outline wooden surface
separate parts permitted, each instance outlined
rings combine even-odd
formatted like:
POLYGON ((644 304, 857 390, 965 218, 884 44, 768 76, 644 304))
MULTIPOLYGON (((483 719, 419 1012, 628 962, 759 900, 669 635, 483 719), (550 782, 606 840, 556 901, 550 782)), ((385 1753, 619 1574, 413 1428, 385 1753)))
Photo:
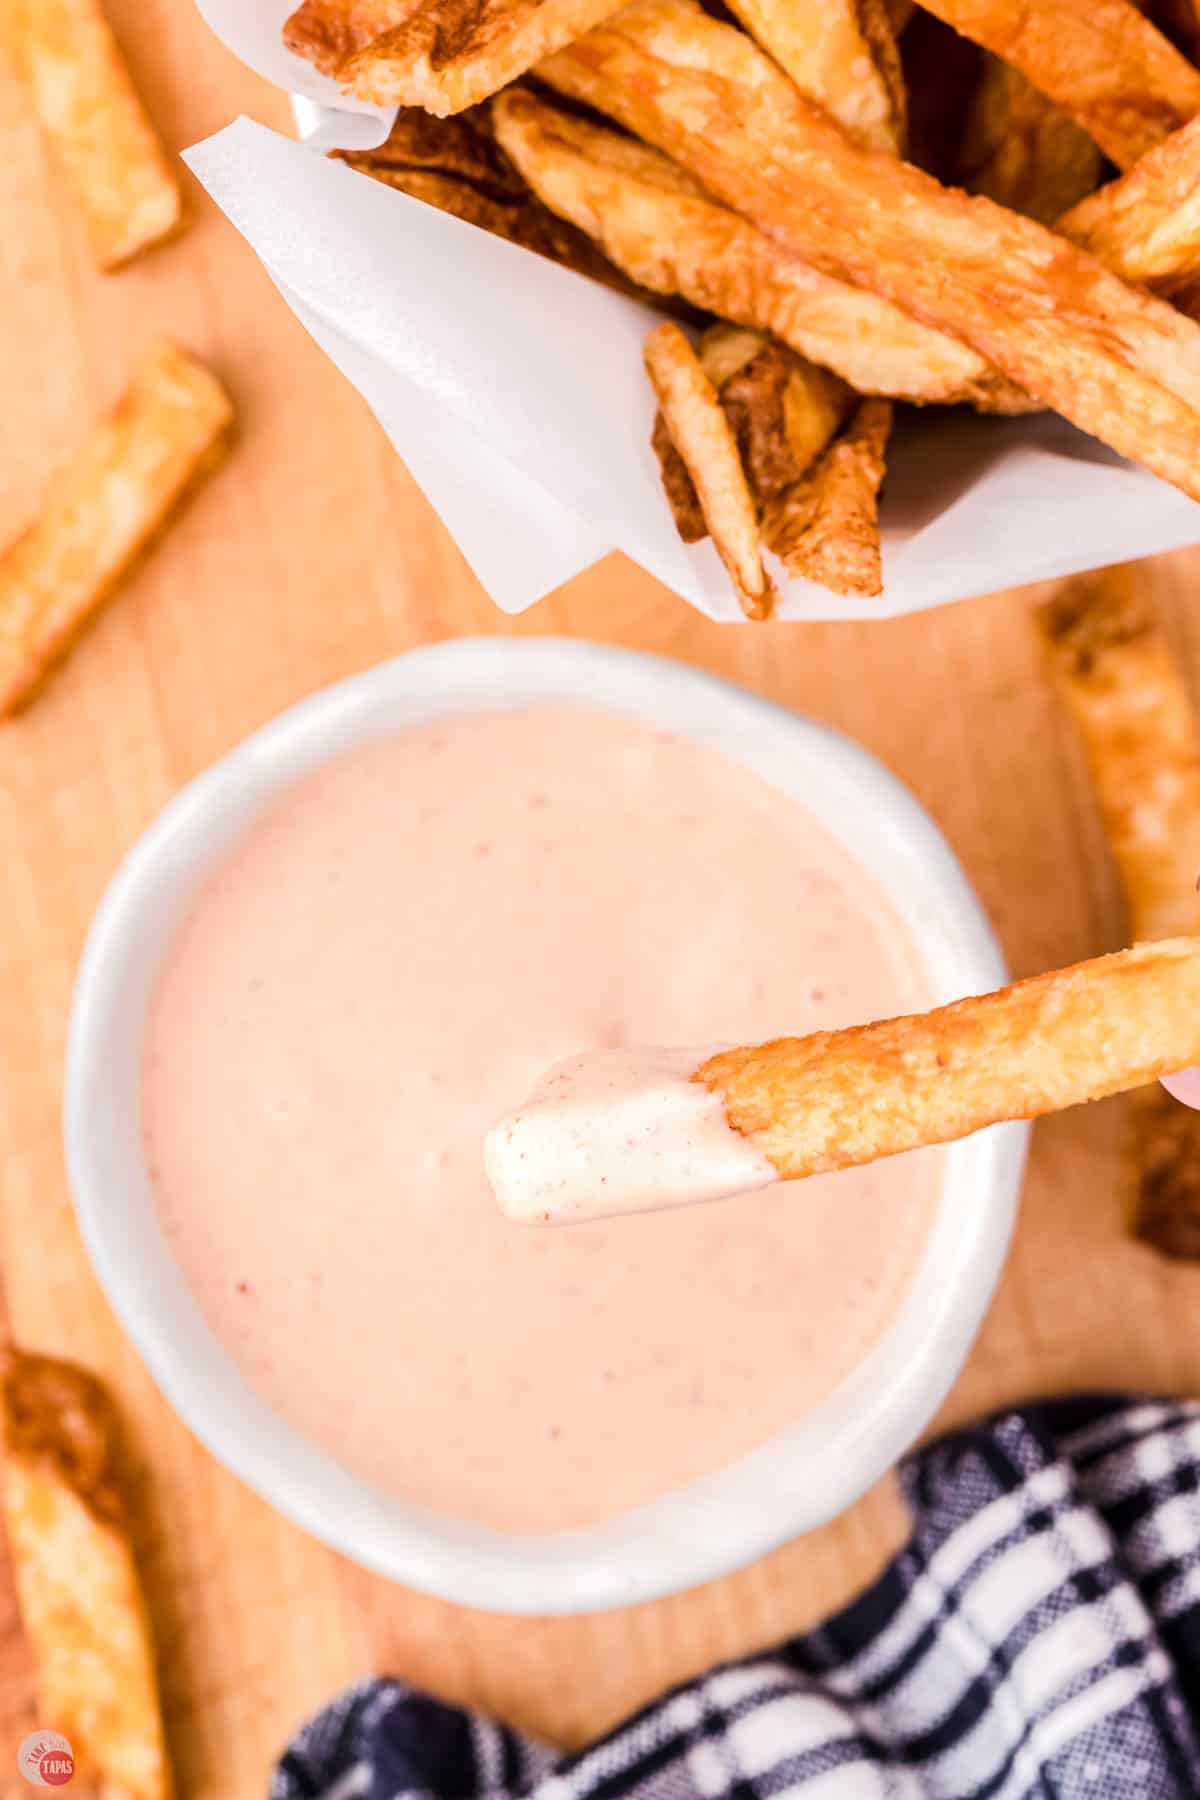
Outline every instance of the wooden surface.
MULTIPOLYGON (((139 1544, 160 1637, 169 1725, 184 1797, 241 1800, 265 1794, 270 1758, 292 1727, 350 1677, 381 1667, 567 1742, 577 1742, 688 1671, 805 1626, 867 1579, 902 1537, 905 1522, 888 1483, 831 1527, 710 1588, 624 1614, 569 1621, 512 1621, 462 1611, 368 1578, 275 1516, 200 1450, 156 1393, 97 1290, 75 1231, 60 1148, 60 1075, 73 970, 93 907, 121 855, 179 785, 286 704, 417 642, 477 631, 568 632, 666 652, 731 677, 852 732, 912 784, 965 860, 1019 974, 1117 946, 1120 911, 1075 744, 1053 708, 1028 623, 1029 596, 1000 596, 881 626, 717 628, 616 557, 514 623, 495 613, 360 401, 307 339, 240 242, 193 191, 194 225, 185 240, 118 278, 97 278, 16 85, 0 74, 0 540, 26 519, 53 463, 115 394, 147 339, 164 330, 210 359, 237 396, 242 435, 235 456, 32 713, 0 732, 0 1260, 14 1332, 31 1347, 78 1357, 114 1384, 136 1449, 139 1544)), ((1001 1293, 944 1417, 953 1421, 1031 1393, 1112 1383, 1200 1391, 1200 1272, 1167 1267, 1122 1237, 1113 1105, 1039 1127, 1019 1233, 1001 1293)), ((211 41, 187 0, 113 0, 111 12, 169 144, 183 147, 242 111, 282 126, 283 105, 211 41)), ((11 1770, 18 1740, 38 1719, 11 1600, 0 1582, 0 1796, 27 1792, 11 1770)), ((1147 571, 1190 673, 1200 676, 1200 630, 1188 601, 1200 560, 1189 552, 1147 571)))

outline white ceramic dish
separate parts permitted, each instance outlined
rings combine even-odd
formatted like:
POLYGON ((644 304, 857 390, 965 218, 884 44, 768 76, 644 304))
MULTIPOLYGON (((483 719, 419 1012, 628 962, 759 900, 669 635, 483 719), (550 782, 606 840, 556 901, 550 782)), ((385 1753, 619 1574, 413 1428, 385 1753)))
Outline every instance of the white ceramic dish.
POLYGON ((602 1527, 535 1538, 514 1537, 443 1518, 372 1488, 296 1432, 255 1395, 201 1316, 160 1230, 144 1163, 139 1122, 139 1075, 145 1012, 160 963, 198 885, 271 799, 319 765, 358 745, 446 715, 564 703, 631 717, 716 745, 786 791, 796 791, 849 850, 884 876, 891 898, 910 929, 938 1001, 997 986, 1006 975, 998 946, 959 865, 938 830, 910 794, 867 753, 840 736, 708 676, 668 661, 577 641, 473 639, 424 648, 315 695, 269 724, 186 788, 142 837, 113 880, 96 917, 79 972, 70 1031, 66 1103, 67 1155, 81 1228, 108 1297, 165 1394, 209 1450, 284 1513, 356 1561, 411 1586, 479 1607, 512 1612, 567 1613, 645 1600, 713 1577, 834 1516, 876 1480, 928 1423, 957 1372, 993 1292, 1015 1215, 1027 1134, 1023 1126, 998 1127, 951 1147, 940 1213, 907 1299, 885 1339, 828 1400, 798 1424, 732 1467, 602 1527))

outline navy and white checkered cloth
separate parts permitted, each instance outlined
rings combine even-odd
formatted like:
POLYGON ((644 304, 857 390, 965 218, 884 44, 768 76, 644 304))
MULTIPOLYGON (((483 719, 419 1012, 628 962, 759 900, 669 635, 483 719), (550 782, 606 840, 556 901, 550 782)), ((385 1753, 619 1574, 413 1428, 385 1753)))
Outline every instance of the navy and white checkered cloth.
POLYGON ((270 1800, 777 1800, 943 1800, 1176 1800, 1200 1795, 1200 1405, 1092 1399, 1011 1412, 939 1442, 909 1459, 900 1471, 914 1519, 913 1539, 868 1592, 827 1623, 770 1653, 718 1669, 652 1705, 585 1753, 563 1758, 494 1724, 419 1695, 397 1681, 369 1681, 350 1691, 302 1731, 276 1770, 270 1800))

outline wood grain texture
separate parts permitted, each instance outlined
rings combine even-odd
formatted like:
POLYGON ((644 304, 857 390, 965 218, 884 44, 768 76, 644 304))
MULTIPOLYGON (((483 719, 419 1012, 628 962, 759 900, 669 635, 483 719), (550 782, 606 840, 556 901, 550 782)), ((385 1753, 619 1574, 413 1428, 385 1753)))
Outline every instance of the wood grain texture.
MULTIPOLYGON (((112 1383, 139 1460, 134 1479, 138 1542, 160 1638, 169 1729, 187 1800, 258 1800, 272 1756, 291 1728, 344 1681, 377 1666, 575 1744, 677 1678, 810 1623, 866 1581, 904 1536, 902 1510, 888 1482, 832 1526, 709 1588, 625 1613, 571 1621, 507 1621, 418 1597, 359 1572, 274 1515, 200 1449, 158 1396, 95 1286, 74 1227, 60 1148, 60 1079, 72 975, 93 907, 123 852, 180 784, 287 703, 415 643, 471 632, 569 632, 652 649, 722 673, 851 732, 898 771, 931 809, 963 857, 1020 975, 1119 946, 1121 910, 1075 738, 1048 690, 1025 596, 1000 596, 882 625, 725 627, 708 624, 634 567, 614 557, 515 622, 497 615, 359 400, 307 339, 236 236, 193 191, 194 226, 180 243, 116 279, 99 278, 16 85, 0 67, 0 540, 25 523, 50 468, 120 389, 149 339, 166 330, 210 361, 236 396, 242 429, 235 454, 33 710, 0 731, 0 836, 4 872, 0 962, 0 1258, 14 1330, 29 1347, 78 1358, 112 1383)), ((1166 1265, 1122 1235, 1116 1102, 1041 1125, 1009 1270, 977 1348, 943 1415, 949 1423, 1036 1392, 1122 1384, 1200 1391, 1200 1272, 1166 1265)), ((242 112, 282 126, 282 104, 219 49, 184 0, 112 0, 111 14, 166 143, 179 148, 242 112)), ((0 1798, 20 1800, 12 1755, 37 1714, 8 1586, 0 1579, 0 1798)), ((1190 678, 1200 676, 1200 629, 1188 607, 1200 557, 1189 552, 1147 571, 1190 678)))

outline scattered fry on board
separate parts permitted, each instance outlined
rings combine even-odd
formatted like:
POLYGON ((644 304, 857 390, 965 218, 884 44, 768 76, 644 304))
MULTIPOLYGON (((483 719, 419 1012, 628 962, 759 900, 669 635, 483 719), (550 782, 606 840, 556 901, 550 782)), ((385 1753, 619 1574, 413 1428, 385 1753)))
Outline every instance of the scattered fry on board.
POLYGON ((711 381, 683 332, 669 320, 653 330, 645 344, 645 362, 667 430, 692 481, 708 528, 747 618, 769 618, 775 600, 774 587, 764 567, 757 514, 735 440, 711 381))
POLYGON ((115 411, 101 423, 52 483, 39 518, 0 555, 0 720, 24 706, 161 530, 192 487, 220 462, 232 427, 233 409, 220 383, 201 364, 170 345, 160 345, 147 357, 115 411))
POLYGON ((0 41, 7 41, 32 94, 35 107, 55 159, 79 204, 95 260, 102 269, 115 270, 176 233, 183 219, 180 184, 139 98, 98 0, 0 0, 0 41))
POLYGON ((41 1716, 70 1739, 80 1783, 121 1800, 171 1800, 173 1784, 163 1733, 149 1622, 130 1544, 119 1480, 116 1423, 107 1393, 91 1375, 66 1362, 9 1349, 0 1372, 0 1413, 4 1434, 3 1508, 22 1619, 36 1662, 41 1716))
MULTIPOLYGON (((1200 905, 1194 889, 1200 861, 1200 727, 1162 631, 1138 590, 1136 573, 1126 566, 1069 579, 1037 615, 1057 693, 1077 725, 1125 901, 1129 936, 1138 943, 1173 936, 1194 926, 1200 905)), ((1177 1102, 1158 1086, 1131 1095, 1130 1139, 1137 1180, 1137 1230, 1166 1255, 1200 1259, 1200 1115, 1177 1102)))

